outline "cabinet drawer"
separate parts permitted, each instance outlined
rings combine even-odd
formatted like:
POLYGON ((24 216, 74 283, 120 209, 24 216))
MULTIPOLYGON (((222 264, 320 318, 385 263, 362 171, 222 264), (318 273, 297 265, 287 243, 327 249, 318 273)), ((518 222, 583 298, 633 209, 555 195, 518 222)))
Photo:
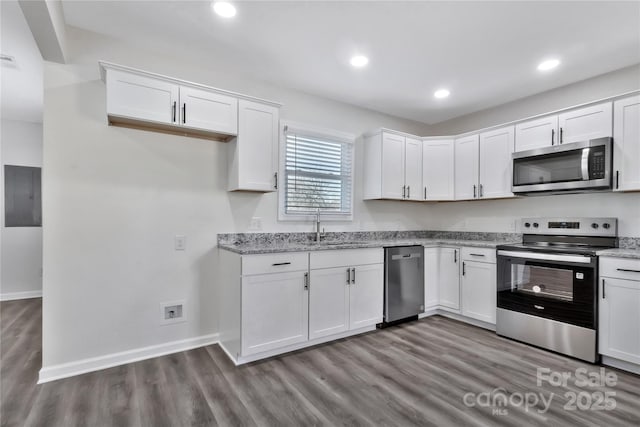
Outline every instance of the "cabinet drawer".
POLYGON ((382 248, 366 248, 364 249, 351 249, 341 250, 319 251, 310 253, 310 269, 316 269, 329 268, 345 266, 351 266, 384 263, 384 253, 382 248))
POLYGON ((282 253, 251 255, 246 255, 242 256, 242 275, 265 274, 298 271, 304 271, 308 270, 308 252, 292 252, 290 253, 282 253))
POLYGON ((600 258, 600 270, 599 275, 602 277, 608 277, 640 281, 640 260, 616 258, 600 258))
POLYGON ((496 249, 492 248, 463 247, 461 250, 462 260, 483 262, 492 263, 496 263, 496 249))

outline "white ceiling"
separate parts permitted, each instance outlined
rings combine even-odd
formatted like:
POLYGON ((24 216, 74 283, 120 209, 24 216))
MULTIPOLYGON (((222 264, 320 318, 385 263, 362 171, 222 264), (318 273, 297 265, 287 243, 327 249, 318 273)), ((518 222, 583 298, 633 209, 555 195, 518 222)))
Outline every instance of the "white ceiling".
POLYGON ((0 53, 15 57, 16 63, 0 63, 0 93, 1 117, 5 119, 33 122, 42 122, 43 108, 43 61, 37 46, 20 7, 16 1, 9 1, 1 0, 0 5, 0 53))
POLYGON ((403 2, 269 1, 235 2, 238 12, 235 18, 227 21, 213 14, 209 2, 164 1, 160 2, 132 1, 63 1, 66 24, 157 48, 196 51, 209 56, 213 55, 261 80, 429 124, 435 123, 581 80, 640 62, 640 2, 574 2, 403 2), (536 66, 541 60, 551 56, 560 58, 563 64, 555 71, 544 74, 537 71, 536 66), (365 69, 353 69, 348 62, 354 53, 364 53, 371 59, 365 69), (444 100, 435 100, 432 93, 441 86, 451 89, 451 96, 444 100))

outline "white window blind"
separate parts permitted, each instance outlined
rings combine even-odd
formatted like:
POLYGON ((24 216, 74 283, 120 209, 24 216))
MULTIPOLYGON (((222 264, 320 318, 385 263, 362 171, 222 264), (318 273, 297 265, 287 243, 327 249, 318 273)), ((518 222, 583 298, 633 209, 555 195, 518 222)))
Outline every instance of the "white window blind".
POLYGON ((285 157, 284 161, 285 177, 284 212, 288 215, 315 213, 319 209, 322 214, 351 215, 352 203, 352 175, 353 143, 334 137, 285 127, 285 157))

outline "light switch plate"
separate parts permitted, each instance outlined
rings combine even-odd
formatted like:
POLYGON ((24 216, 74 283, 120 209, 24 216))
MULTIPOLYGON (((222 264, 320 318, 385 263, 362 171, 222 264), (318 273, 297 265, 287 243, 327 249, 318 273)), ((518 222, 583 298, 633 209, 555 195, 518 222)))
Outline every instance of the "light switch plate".
POLYGON ((176 251, 182 251, 186 250, 186 236, 182 235, 176 235, 174 239, 174 246, 176 251))

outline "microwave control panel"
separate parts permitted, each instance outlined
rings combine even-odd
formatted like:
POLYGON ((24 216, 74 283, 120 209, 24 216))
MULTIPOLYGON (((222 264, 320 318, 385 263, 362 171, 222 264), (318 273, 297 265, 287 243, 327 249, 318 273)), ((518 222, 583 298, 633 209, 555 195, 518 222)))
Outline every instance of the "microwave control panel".
POLYGON ((597 179, 601 179, 605 178, 606 165, 605 146, 599 146, 591 149, 589 156, 589 179, 592 180, 597 179))

